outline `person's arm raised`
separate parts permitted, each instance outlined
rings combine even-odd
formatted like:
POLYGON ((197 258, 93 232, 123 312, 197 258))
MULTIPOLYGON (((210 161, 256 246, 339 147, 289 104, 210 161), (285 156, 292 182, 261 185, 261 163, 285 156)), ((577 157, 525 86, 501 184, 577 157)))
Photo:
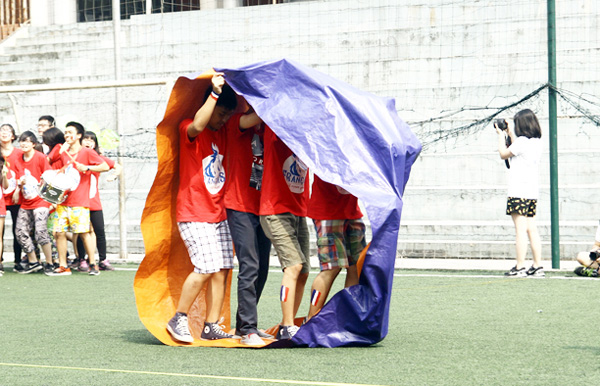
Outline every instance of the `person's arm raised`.
POLYGON ((196 113, 192 122, 187 129, 187 133, 190 138, 194 138, 200 134, 204 130, 210 119, 214 111, 218 98, 222 91, 225 81, 222 73, 215 73, 211 79, 213 91, 202 106, 196 113))

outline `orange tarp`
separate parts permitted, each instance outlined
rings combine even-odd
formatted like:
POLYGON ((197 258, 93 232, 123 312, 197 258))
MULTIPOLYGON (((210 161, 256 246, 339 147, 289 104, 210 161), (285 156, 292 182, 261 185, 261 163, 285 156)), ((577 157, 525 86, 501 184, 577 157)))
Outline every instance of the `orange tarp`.
MULTIPOLYGON (((134 291, 139 317, 146 328, 165 345, 178 346, 250 347, 240 344, 240 340, 230 339, 211 341, 200 340, 206 309, 205 299, 206 287, 200 294, 188 314, 191 333, 197 339, 191 344, 184 344, 173 340, 166 329, 166 324, 175 313, 182 286, 189 273, 193 270, 186 248, 179 234, 175 216, 175 209, 179 178, 179 144, 178 125, 184 118, 192 118, 202 104, 202 97, 209 86, 213 71, 202 74, 195 79, 180 77, 175 84, 170 96, 164 118, 157 128, 157 139, 158 171, 147 198, 141 221, 141 229, 144 240, 146 254, 138 269, 134 281, 134 291)), ((231 273, 228 278, 226 293, 220 323, 225 325, 227 330, 231 325, 230 297, 231 273)), ((274 335, 277 331, 277 325, 267 330, 274 335)), ((359 270, 366 253, 366 247, 361 255, 359 270)), ((247 106, 242 98, 240 105, 243 110, 247 106)), ((301 322, 302 318, 298 318, 297 322, 301 322)))
MULTIPOLYGON (((188 275, 193 269, 187 250, 180 237, 175 218, 175 209, 178 185, 179 145, 178 125, 184 118, 192 118, 202 104, 202 98, 206 89, 210 86, 211 71, 195 79, 179 78, 174 87, 169 100, 164 118, 157 128, 158 171, 154 182, 148 195, 142 217, 141 228, 144 239, 146 255, 139 267, 134 280, 134 290, 139 317, 147 329, 164 344, 174 346, 183 345, 171 338, 165 327, 170 318, 174 315, 183 283, 188 275)), ((190 329, 193 336, 200 337, 206 312, 205 301, 206 287, 201 293, 189 312, 190 329)), ((231 274, 228 279, 227 288, 222 315, 221 323, 230 327, 230 296, 231 274)), ((198 339, 190 346, 209 346, 232 347, 240 345, 238 340, 203 341, 198 339)))

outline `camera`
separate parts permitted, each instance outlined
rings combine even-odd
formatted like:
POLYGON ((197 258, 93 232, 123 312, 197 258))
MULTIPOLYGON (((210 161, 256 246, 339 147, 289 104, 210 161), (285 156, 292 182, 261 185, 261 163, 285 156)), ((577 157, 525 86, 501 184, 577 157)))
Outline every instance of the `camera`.
POLYGON ((508 126, 506 121, 503 119, 498 119, 495 121, 495 125, 501 130, 507 130, 508 126))
POLYGON ((591 251, 589 255, 590 259, 593 261, 597 261, 600 256, 600 251, 591 251))

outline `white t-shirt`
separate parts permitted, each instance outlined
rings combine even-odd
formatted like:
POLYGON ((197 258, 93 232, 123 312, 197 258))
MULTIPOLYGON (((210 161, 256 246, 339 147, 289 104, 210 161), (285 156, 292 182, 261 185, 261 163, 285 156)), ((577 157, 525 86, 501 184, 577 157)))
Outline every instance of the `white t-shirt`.
POLYGON ((538 181, 539 169, 539 164, 542 152, 542 142, 540 138, 529 138, 522 136, 518 136, 508 149, 514 155, 510 159, 510 167, 508 177, 508 197, 528 199, 538 199, 539 195, 539 185, 538 181))

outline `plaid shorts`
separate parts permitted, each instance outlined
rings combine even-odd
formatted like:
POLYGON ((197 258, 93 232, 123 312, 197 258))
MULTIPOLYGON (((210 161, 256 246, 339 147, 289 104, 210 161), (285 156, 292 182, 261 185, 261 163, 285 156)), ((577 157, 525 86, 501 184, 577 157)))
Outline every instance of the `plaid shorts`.
POLYGON ((535 217, 536 213, 537 201, 536 199, 525 199, 512 197, 508 197, 507 204, 506 214, 510 216, 513 212, 523 216, 530 217, 535 217))
POLYGON ((361 252, 366 247, 365 226, 361 219, 355 220, 313 220, 316 228, 318 253, 321 271, 339 267, 346 268, 357 263, 361 252))
POLYGON ((218 272, 222 269, 233 269, 233 244, 227 220, 217 223, 193 222, 179 222, 178 226, 181 237, 188 251, 191 261, 194 266, 194 272, 201 274, 206 274, 218 272))

